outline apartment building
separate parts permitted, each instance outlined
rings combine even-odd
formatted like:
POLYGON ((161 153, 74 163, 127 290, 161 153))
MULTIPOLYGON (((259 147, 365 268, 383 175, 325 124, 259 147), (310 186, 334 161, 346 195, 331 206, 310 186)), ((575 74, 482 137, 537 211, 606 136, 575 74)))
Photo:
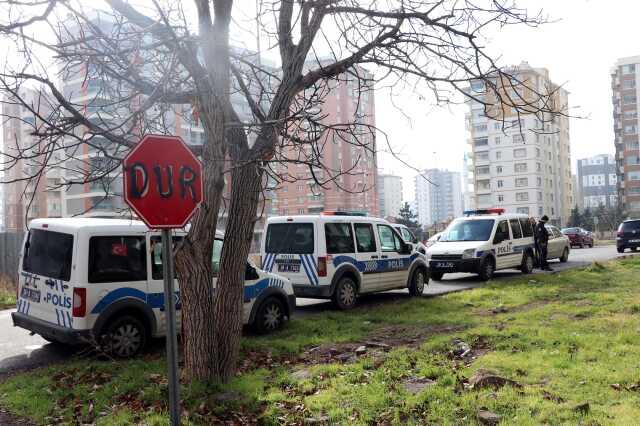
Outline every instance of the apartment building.
POLYGON ((602 205, 608 208, 617 206, 617 177, 614 156, 609 154, 602 154, 591 157, 577 160, 577 169, 576 182, 578 186, 577 192, 580 198, 577 203, 581 208, 589 208, 593 209, 602 205))
MULTIPOLYGON (((3 180, 8 183, 3 185, 2 192, 2 226, 6 232, 22 232, 30 220, 37 217, 61 217, 61 191, 59 187, 60 177, 56 171, 49 171, 42 174, 42 165, 44 161, 44 156, 39 154, 45 149, 40 141, 31 134, 42 124, 40 120, 34 113, 10 96, 5 96, 2 101, 2 115, 3 119, 2 128, 3 140, 2 153, 7 154, 1 160, 10 162, 2 167, 11 167, 4 172, 3 180), (20 158, 11 163, 10 157, 20 158)), ((39 95, 37 91, 25 88, 20 91, 19 96, 36 111, 43 116, 47 116, 48 112, 44 103, 38 102, 39 95)), ((58 152, 54 156, 62 154, 58 152)))
MULTIPOLYGON (((375 127, 375 104, 373 84, 368 85, 366 81, 372 82, 373 75, 361 67, 357 67, 350 73, 333 80, 320 90, 323 94, 321 112, 317 115, 322 117, 321 122, 329 125, 340 123, 361 123, 354 135, 347 136, 328 128, 320 135, 319 154, 323 168, 314 168, 315 180, 307 164, 285 163, 277 166, 277 172, 294 178, 279 183, 273 191, 272 206, 272 214, 283 215, 316 214, 326 210, 363 212, 377 217, 380 213, 377 188, 377 162, 375 133, 366 132, 366 126, 375 127), (327 183, 322 186, 316 184, 315 179, 327 183), (361 78, 354 78, 352 73, 357 73, 361 78)), ((287 158, 296 158, 298 150, 304 149, 297 144, 289 144, 287 158)))
MULTIPOLYGON (((548 215, 553 224, 564 225, 569 218, 570 210, 574 204, 570 154, 569 120, 566 116, 554 114, 518 114, 514 109, 501 103, 494 90, 486 92, 484 81, 473 81, 468 91, 476 100, 467 98, 469 111, 466 117, 466 125, 469 132, 470 176, 474 186, 473 204, 477 208, 504 207, 508 212, 526 213, 537 217, 548 215)), ((550 80, 548 69, 534 68, 525 62, 504 70, 515 78, 510 84, 505 78, 494 82, 497 92, 504 96, 508 95, 516 102, 521 99, 534 105, 541 102, 539 98, 541 93, 555 110, 566 114, 568 109, 568 93, 550 80)))
POLYGON ((640 125, 638 114, 640 106, 640 56, 633 56, 619 59, 611 71, 613 97, 612 98, 613 105, 615 154, 618 201, 626 214, 631 217, 640 217, 640 146, 638 132, 640 125))
POLYGON ((398 217, 399 212, 403 205, 403 195, 402 178, 399 176, 381 173, 377 178, 377 188, 379 203, 380 204, 379 211, 381 217, 398 217))
POLYGON ((415 177, 415 193, 417 208, 418 222, 423 225, 428 227, 435 223, 447 221, 462 215, 463 211, 463 194, 461 184, 461 176, 459 172, 440 169, 427 169, 415 177))

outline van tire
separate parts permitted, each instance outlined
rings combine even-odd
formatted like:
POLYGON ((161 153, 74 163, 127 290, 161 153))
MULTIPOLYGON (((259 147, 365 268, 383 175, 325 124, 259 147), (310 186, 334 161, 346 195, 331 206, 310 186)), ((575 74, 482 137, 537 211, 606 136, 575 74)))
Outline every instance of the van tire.
POLYGON ((129 315, 125 315, 116 318, 107 325, 103 333, 101 333, 100 340, 102 348, 105 352, 114 357, 123 359, 135 357, 145 348, 149 339, 148 331, 144 324, 136 317, 129 315))
POLYGON ((478 273, 482 281, 487 281, 492 278, 495 271, 495 263, 492 257, 488 257, 483 260, 480 266, 479 272, 478 273))
POLYGON ((259 334, 266 334, 280 329, 284 323, 286 312, 283 304, 277 297, 269 297, 263 301, 262 301, 256 313, 252 326, 255 332, 259 334))
POLYGON ((431 280, 436 281, 438 281, 442 280, 444 273, 440 272, 431 272, 430 276, 431 280))
POLYGON ((528 274, 532 273, 534 266, 534 261, 533 257, 530 252, 529 253, 528 251, 524 253, 521 266, 521 272, 524 274, 528 274))
POLYGON ((347 310, 351 309, 356 306, 357 290, 357 286, 355 282, 349 277, 342 277, 337 284, 332 297, 334 304, 341 310, 347 310))
POLYGON ((419 267, 414 271, 409 288, 409 294, 412 296, 421 296, 424 290, 425 284, 429 279, 424 268, 419 267))

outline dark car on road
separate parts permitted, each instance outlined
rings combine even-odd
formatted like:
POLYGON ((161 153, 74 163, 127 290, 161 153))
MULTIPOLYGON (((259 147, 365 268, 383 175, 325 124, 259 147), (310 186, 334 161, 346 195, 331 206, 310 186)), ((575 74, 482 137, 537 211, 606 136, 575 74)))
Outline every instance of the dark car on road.
POLYGON ((576 246, 583 248, 586 246, 593 247, 594 243, 593 236, 591 232, 579 227, 573 227, 569 228, 564 228, 560 231, 569 238, 570 245, 573 247, 576 246))
POLYGON ((617 232, 616 243, 618 253, 622 253, 628 248, 634 251, 640 246, 640 219, 635 219, 633 220, 627 220, 621 223, 617 232))

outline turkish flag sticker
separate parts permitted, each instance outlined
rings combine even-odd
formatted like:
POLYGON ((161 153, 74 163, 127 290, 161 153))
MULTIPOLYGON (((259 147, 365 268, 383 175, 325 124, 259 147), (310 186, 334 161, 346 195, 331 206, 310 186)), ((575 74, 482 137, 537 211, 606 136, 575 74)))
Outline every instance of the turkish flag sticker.
POLYGON ((113 243, 111 249, 111 255, 116 256, 121 256, 126 257, 127 255, 127 245, 124 243, 113 243))

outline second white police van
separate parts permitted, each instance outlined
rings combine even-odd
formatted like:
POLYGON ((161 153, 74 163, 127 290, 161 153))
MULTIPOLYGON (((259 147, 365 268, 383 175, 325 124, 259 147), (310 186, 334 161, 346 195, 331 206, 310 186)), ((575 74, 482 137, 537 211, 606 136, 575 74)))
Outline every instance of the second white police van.
MULTIPOLYGON (((71 344, 80 343, 92 343, 98 345, 115 356, 123 358, 133 356, 140 352, 152 337, 159 337, 165 335, 162 248, 160 232, 149 230, 144 223, 132 220, 87 218, 34 219, 25 240, 20 262, 17 311, 12 314, 14 325, 38 334, 48 341, 71 344)), ((251 325, 259 332, 267 332, 279 328, 292 313, 295 306, 295 298, 289 279, 258 269, 247 262, 245 274, 243 323, 251 325)), ((212 267, 215 276, 218 270, 223 243, 222 234, 218 232, 214 241, 212 267)), ((180 293, 176 279, 176 298, 177 320, 180 320, 180 293)), ((187 233, 176 230, 173 237, 174 245, 180 243, 187 233)))
POLYGON ((411 245, 406 243, 390 223, 382 219, 344 212, 326 212, 320 215, 285 216, 268 218, 261 248, 262 268, 268 272, 272 271, 291 279, 296 297, 321 298, 331 298, 340 309, 349 309, 356 305, 357 295, 393 289, 408 288, 411 295, 421 295, 429 278, 425 255, 413 250, 411 245))
POLYGON ((490 280, 496 270, 507 269, 519 269, 526 274, 531 273, 534 267, 534 219, 524 214, 511 214, 500 208, 480 210, 465 211, 466 217, 459 218, 452 221, 436 243, 427 250, 431 275, 433 280, 440 280, 445 273, 465 272, 470 273, 477 273, 484 280, 490 280))

